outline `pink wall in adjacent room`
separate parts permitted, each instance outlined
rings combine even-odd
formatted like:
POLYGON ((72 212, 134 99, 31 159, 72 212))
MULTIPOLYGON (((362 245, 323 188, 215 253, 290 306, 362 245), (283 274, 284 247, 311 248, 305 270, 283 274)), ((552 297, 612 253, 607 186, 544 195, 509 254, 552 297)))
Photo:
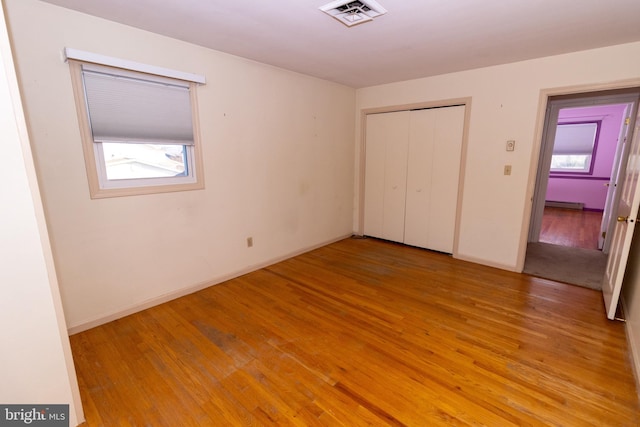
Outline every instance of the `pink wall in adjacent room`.
POLYGON ((605 185, 609 180, 626 104, 563 109, 559 113, 558 124, 577 122, 602 120, 596 154, 592 173, 588 175, 581 174, 571 175, 567 174, 559 175, 550 174, 546 197, 547 201, 573 202, 584 203, 585 209, 596 210, 603 210, 606 201, 607 189, 605 185))

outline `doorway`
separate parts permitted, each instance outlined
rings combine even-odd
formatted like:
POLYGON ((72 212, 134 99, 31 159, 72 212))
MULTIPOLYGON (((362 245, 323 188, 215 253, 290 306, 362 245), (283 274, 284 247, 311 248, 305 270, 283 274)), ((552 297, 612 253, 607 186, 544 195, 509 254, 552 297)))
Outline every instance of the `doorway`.
POLYGON ((629 117, 634 117, 633 111, 636 107, 640 92, 636 88, 630 89, 550 97, 548 100, 535 188, 524 270, 528 274, 600 290, 605 268, 612 227, 612 212, 616 204, 616 184, 620 166, 626 164, 624 144, 629 125, 629 117))

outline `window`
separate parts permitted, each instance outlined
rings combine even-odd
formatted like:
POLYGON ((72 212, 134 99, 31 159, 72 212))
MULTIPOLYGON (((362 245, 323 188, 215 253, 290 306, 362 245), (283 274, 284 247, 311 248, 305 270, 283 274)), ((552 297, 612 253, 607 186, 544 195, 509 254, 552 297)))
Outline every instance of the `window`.
POLYGON ((96 198, 199 189, 203 188, 197 121, 194 114, 196 83, 126 69, 70 60, 76 101, 81 128, 85 161, 88 175, 91 197, 96 198))
POLYGON ((593 163, 595 155, 599 133, 600 122, 587 122, 583 123, 566 123, 557 125, 550 171, 553 173, 576 173, 587 174, 592 172, 593 163))

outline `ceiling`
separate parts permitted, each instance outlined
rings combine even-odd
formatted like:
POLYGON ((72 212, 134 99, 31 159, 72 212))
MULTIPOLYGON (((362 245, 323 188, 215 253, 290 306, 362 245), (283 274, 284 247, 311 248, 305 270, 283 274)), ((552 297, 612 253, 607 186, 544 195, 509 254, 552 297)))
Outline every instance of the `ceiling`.
POLYGON ((357 88, 571 52, 636 41, 640 41, 640 0, 377 0, 388 12, 372 21, 349 28, 317 9, 330 0, 42 0, 47 2, 224 52, 357 88))

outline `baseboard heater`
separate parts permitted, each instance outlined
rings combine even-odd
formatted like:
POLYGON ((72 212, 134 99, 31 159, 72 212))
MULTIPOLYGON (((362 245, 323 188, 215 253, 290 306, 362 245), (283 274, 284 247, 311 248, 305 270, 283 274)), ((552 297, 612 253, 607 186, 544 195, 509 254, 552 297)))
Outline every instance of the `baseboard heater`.
POLYGON ((584 203, 578 202, 574 202, 552 201, 545 201, 545 207, 553 207, 569 209, 582 210, 584 210, 584 203))

